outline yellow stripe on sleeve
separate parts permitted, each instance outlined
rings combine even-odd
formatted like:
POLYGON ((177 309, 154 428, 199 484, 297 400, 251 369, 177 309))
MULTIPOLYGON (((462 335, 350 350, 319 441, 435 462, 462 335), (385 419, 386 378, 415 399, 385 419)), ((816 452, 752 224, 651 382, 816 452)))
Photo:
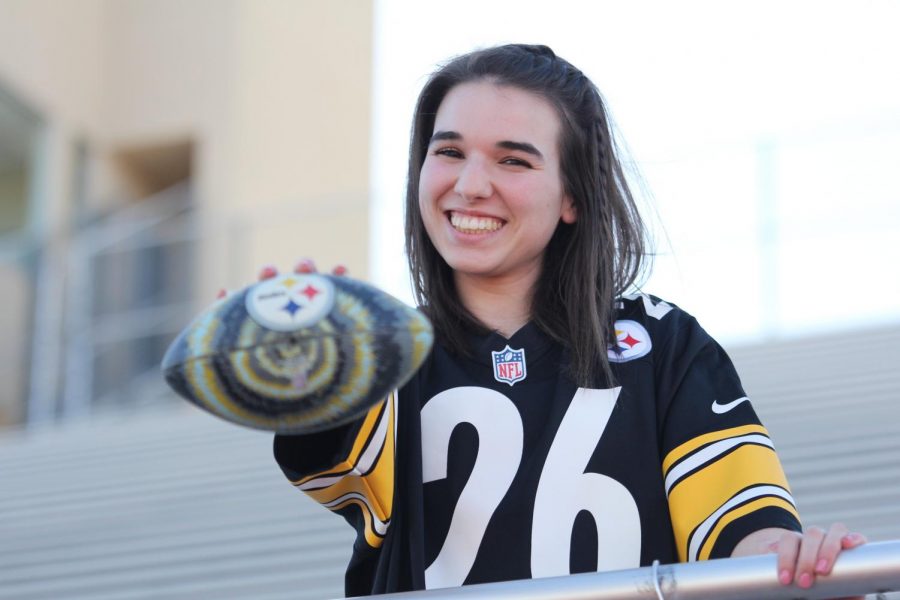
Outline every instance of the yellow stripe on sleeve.
POLYGON ((768 436, 768 433, 762 425, 746 425, 728 429, 712 432, 694 438, 680 445, 670 452, 665 458, 662 464, 663 475, 664 479, 669 470, 674 463, 703 446, 714 442, 733 437, 754 433, 760 433, 768 436))
POLYGON ((726 526, 738 519, 765 507, 776 507, 781 508, 791 513, 799 520, 799 515, 794 506, 783 498, 767 496, 747 503, 736 508, 721 517, 700 550, 698 560, 708 560, 711 553, 719 536, 726 526))
MULTIPOLYGON (((388 421, 388 430, 384 440, 372 440, 372 444, 381 444, 380 454, 374 466, 364 475, 352 471, 328 486, 320 489, 305 490, 308 495, 319 503, 325 505, 343 496, 354 493, 364 496, 369 502, 376 516, 384 522, 390 518, 392 507, 394 468, 393 410, 386 417, 388 421)), ((370 451, 377 451, 374 447, 370 451)))
POLYGON ((395 466, 395 397, 392 393, 382 407, 370 409, 356 438, 348 459, 329 470, 297 481, 295 485, 316 501, 334 512, 352 504, 358 506, 364 521, 363 534, 368 544, 373 547, 380 547, 392 514, 395 466))
POLYGON ((681 480, 671 491, 669 497, 669 509, 680 560, 688 560, 688 546, 691 533, 730 499, 743 489, 756 485, 773 485, 788 489, 787 482, 776 454, 770 447, 753 444, 745 444, 714 460, 681 480))
POLYGON ((382 406, 387 410, 392 409, 393 401, 393 393, 384 402, 376 405, 369 410, 359 431, 354 441, 354 443, 346 459, 340 462, 330 469, 297 480, 293 480, 291 483, 296 486, 304 484, 313 479, 319 478, 328 475, 332 475, 346 472, 352 469, 358 460, 364 448, 367 441, 378 424, 382 406))
POLYGON ((339 504, 329 507, 330 510, 337 511, 350 505, 354 505, 358 506, 364 520, 364 534, 366 541, 370 547, 377 548, 382 547, 384 532, 379 533, 373 520, 373 516, 364 502, 359 499, 351 498, 339 504))

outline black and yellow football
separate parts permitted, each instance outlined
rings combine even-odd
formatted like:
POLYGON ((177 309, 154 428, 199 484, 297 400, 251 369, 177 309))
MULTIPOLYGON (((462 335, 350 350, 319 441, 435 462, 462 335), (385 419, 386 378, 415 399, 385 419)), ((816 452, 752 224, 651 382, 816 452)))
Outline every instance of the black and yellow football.
POLYGON ((221 299, 199 315, 173 342, 162 360, 162 369, 169 385, 185 399, 226 420, 254 428, 290 434, 311 433, 343 424, 362 414, 411 377, 429 353, 434 338, 431 324, 423 314, 375 287, 347 277, 321 274, 290 274, 262 281, 221 299))

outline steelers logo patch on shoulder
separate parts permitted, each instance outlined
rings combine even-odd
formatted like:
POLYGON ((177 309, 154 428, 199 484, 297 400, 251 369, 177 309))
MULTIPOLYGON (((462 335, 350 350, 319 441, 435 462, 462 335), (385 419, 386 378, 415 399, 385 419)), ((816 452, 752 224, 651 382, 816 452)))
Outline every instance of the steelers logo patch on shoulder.
POLYGON ((251 318, 264 328, 281 332, 288 332, 312 326, 327 315, 334 305, 335 295, 333 284, 324 277, 314 274, 291 274, 277 277, 259 283, 247 292, 245 303, 247 311, 251 318))
POLYGON ((608 348, 608 358, 610 362, 621 363, 640 358, 648 354, 652 348, 651 339, 646 329, 638 322, 631 320, 617 320, 614 325, 617 342, 615 346, 611 345, 608 348))

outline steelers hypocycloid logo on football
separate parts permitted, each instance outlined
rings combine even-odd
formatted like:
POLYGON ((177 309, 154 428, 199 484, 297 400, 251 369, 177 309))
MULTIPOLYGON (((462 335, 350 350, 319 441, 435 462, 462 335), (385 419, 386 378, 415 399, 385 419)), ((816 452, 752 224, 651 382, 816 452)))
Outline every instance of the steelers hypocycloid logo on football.
POLYGON ((608 349, 608 359, 612 362, 620 363, 640 358, 648 354, 652 348, 651 339, 646 329, 638 322, 631 320, 620 320, 615 322, 616 346, 610 345, 608 349))
POLYGON ((288 332, 311 326, 327 315, 334 305, 335 295, 333 284, 324 277, 313 274, 294 274, 277 277, 260 283, 247 292, 245 303, 248 314, 259 324, 268 329, 281 332, 288 332))

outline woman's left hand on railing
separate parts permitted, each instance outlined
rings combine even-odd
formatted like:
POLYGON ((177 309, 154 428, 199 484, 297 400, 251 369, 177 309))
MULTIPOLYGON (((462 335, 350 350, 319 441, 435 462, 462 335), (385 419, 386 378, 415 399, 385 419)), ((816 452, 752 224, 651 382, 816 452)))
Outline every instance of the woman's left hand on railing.
POLYGON ((808 589, 814 585, 817 576, 826 576, 831 573, 834 563, 841 551, 863 545, 867 540, 862 534, 850 531, 841 523, 836 523, 826 531, 818 527, 807 528, 804 533, 776 528, 770 528, 757 531, 749 535, 739 542, 732 553, 732 557, 774 553, 778 554, 777 565, 779 581, 784 585, 796 584, 800 588, 808 589))

